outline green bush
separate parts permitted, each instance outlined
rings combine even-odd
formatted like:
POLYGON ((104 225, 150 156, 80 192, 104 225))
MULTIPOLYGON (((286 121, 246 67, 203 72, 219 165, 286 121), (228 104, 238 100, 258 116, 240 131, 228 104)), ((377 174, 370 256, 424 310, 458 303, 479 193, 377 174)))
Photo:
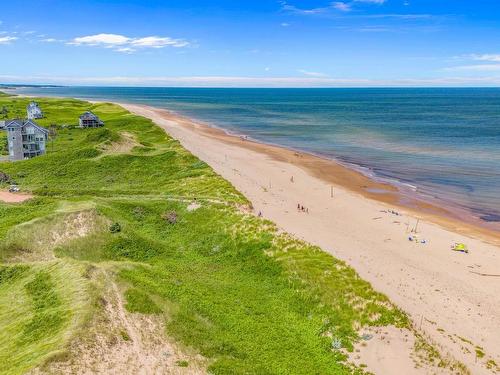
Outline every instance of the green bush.
POLYGON ((121 225, 118 223, 117 222, 113 223, 109 228, 109 231, 112 233, 116 233, 121 232, 121 225))

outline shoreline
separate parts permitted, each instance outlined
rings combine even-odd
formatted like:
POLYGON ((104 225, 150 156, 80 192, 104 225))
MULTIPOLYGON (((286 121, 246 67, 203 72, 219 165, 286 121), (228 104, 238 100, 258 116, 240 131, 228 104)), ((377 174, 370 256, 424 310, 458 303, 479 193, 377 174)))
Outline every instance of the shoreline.
POLYGON ((364 197, 392 206, 400 210, 408 211, 411 215, 423 220, 427 220, 453 231, 459 231, 468 235, 496 245, 500 245, 500 231, 492 228, 496 223, 487 222, 473 216, 469 210, 444 203, 437 198, 429 197, 425 199, 408 187, 406 191, 402 190, 398 185, 404 186, 409 184, 397 181, 392 182, 361 172, 362 166, 354 165, 350 166, 340 161, 320 155, 275 144, 259 141, 242 134, 233 133, 221 127, 207 123, 202 120, 190 117, 167 109, 141 104, 118 102, 113 103, 123 106, 137 106, 147 108, 153 108, 157 111, 161 111, 172 119, 216 139, 268 155, 277 161, 286 162, 305 169, 312 175, 334 186, 345 188, 364 197))
MULTIPOLYGON (((264 153, 280 161, 286 161, 306 169, 313 175, 333 185, 338 185, 357 193, 367 198, 391 205, 401 210, 409 211, 412 215, 421 219, 429 220, 450 230, 463 232, 475 238, 479 238, 496 245, 500 245, 500 222, 482 219, 480 214, 468 207, 462 207, 458 204, 450 201, 446 201, 423 192, 410 183, 389 177, 379 176, 368 167, 361 164, 349 163, 335 158, 310 151, 306 151, 263 141, 252 138, 247 135, 234 132, 207 121, 168 109, 130 102, 118 102, 106 99, 91 100, 87 98, 75 97, 74 99, 96 103, 107 102, 125 106, 129 105, 150 108, 165 112, 168 116, 182 121, 186 124, 195 124, 197 130, 201 131, 233 144, 244 139, 246 143, 239 142, 239 145, 264 153), (308 159, 302 162, 286 155, 291 153, 308 159), (339 174, 340 178, 331 178, 339 174)), ((37 96, 9 92, 14 96, 31 98, 37 96)), ((49 98, 62 99, 69 98, 64 96, 46 96, 49 98)))
POLYGON ((500 300, 497 277, 486 277, 500 272, 500 251, 498 237, 472 225, 440 217, 434 212, 435 207, 416 202, 414 210, 398 206, 398 192, 394 186, 378 183, 359 173, 321 158, 232 136, 221 130, 165 110, 143 105, 116 103, 135 114, 149 118, 196 156, 208 164, 252 202, 254 212, 275 223, 280 229, 317 246, 353 267, 359 275, 406 312, 417 327, 443 351, 462 362, 475 374, 489 374, 487 360, 500 361, 500 339, 493 328, 500 326, 500 300), (471 250, 468 255, 451 251, 450 245, 455 242, 465 242, 471 250), (407 241, 416 225, 419 241, 407 241), (476 356, 475 347, 480 347, 485 354, 480 360, 476 356), (308 214, 297 209, 297 201, 308 209, 308 214), (335 192, 331 198, 331 185, 335 192), (421 212, 430 209, 431 213, 421 212))

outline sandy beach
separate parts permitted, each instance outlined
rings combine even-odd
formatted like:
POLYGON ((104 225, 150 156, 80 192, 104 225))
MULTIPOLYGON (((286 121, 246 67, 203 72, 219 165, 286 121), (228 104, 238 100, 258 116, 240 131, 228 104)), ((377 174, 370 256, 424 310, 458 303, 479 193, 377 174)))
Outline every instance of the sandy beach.
MULTIPOLYGON (((445 353, 464 363, 473 374, 491 374, 496 370, 492 363, 500 363, 500 276, 500 236, 498 232, 456 220, 453 212, 438 206, 400 195, 395 187, 373 181, 359 173, 328 160, 282 148, 261 144, 237 137, 162 109, 130 104, 119 104, 132 112, 150 118, 195 155, 209 164, 215 171, 228 180, 252 202, 255 212, 274 222, 282 229, 321 248, 349 264, 366 280, 409 314, 415 325, 445 353), (465 242, 471 251, 467 254, 451 251, 451 245, 456 242, 465 242), (419 241, 408 241, 414 229, 419 241), (296 209, 298 204, 303 206, 308 212, 296 209)), ((382 353, 374 361, 385 361, 382 353)))

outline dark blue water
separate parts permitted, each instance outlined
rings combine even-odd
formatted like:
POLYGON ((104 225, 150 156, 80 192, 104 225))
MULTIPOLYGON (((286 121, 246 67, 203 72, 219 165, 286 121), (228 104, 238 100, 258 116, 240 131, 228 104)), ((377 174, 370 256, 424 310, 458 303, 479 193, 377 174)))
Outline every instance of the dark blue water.
POLYGON ((376 177, 396 181, 416 187, 418 192, 470 210, 486 221, 500 221, 500 88, 457 88, 337 89, 239 89, 66 87, 62 88, 19 89, 20 93, 100 99, 146 104, 169 109, 207 122, 230 131, 247 135, 257 140, 294 148, 336 159, 342 162, 364 167, 376 177))

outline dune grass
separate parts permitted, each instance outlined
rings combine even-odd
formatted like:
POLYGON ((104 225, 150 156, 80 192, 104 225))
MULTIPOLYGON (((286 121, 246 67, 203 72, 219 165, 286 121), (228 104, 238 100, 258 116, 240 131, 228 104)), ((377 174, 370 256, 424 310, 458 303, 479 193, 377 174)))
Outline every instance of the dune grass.
POLYGON ((80 323, 88 302, 87 291, 87 283, 82 276, 84 267, 73 262, 58 261, 45 264, 27 265, 12 265, 0 266, 0 374, 21 374, 47 359, 63 346, 69 338, 68 333, 75 329, 80 323))
MULTIPOLYGON (((47 117, 39 122, 45 126, 56 125, 57 135, 49 145, 47 155, 26 161, 0 163, 0 169, 18 182, 22 189, 33 192, 38 197, 22 204, 0 204, 0 260, 4 261, 5 282, 0 280, 0 372, 14 374, 39 365, 52 354, 65 348, 61 337, 74 335, 77 318, 88 311, 88 282, 81 277, 85 265, 114 269, 117 281, 125 286, 126 309, 132 313, 159 315, 166 321, 165 334, 208 358, 210 372, 216 374, 329 374, 363 373, 363 369, 347 364, 345 354, 331 344, 340 342, 342 347, 351 351, 360 327, 387 325, 408 326, 407 317, 346 265, 317 248, 279 233, 273 224, 240 211, 239 206, 249 202, 227 182, 148 120, 131 114, 113 104, 92 104, 72 99, 37 99, 47 117), (99 221, 97 228, 80 236, 71 236, 54 246, 46 232, 66 230, 60 218, 71 212, 87 212, 90 208, 95 211, 92 221, 99 221), (100 146, 119 141, 125 131, 140 143, 128 153, 101 155, 100 146), (62 125, 75 125, 78 114, 90 108, 106 122, 105 128, 84 130, 62 125), (52 260, 22 264, 7 264, 25 249, 50 253, 52 260), (202 207, 191 211, 186 208, 195 198, 202 207), (110 223, 118 223, 120 230, 109 230, 110 223), (34 232, 39 241, 31 241, 34 232)), ((28 99, 7 97, 0 100, 13 113, 22 111, 28 99)))

